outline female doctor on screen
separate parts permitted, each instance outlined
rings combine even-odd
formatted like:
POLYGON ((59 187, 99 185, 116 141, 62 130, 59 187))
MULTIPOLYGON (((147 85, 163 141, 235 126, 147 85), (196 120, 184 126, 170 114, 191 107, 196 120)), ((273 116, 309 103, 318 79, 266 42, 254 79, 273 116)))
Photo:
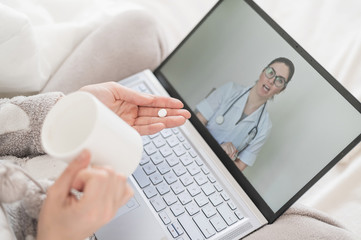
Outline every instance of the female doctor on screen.
POLYGON ((229 156, 230 158, 234 160, 238 168, 242 171, 248 166, 252 166, 256 159, 257 154, 261 148, 270 132, 272 125, 266 107, 267 101, 284 90, 294 74, 294 65, 289 59, 281 57, 273 60, 264 68, 254 86, 244 88, 236 83, 230 82, 225 84, 214 91, 196 106, 197 117, 203 123, 229 156))

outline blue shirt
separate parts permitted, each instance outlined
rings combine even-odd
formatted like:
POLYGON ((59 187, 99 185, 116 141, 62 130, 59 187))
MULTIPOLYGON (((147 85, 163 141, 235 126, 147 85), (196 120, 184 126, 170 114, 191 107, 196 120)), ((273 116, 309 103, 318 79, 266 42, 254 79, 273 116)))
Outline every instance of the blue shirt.
POLYGON ((268 113, 265 109, 262 115, 261 114, 263 105, 251 114, 242 120, 236 125, 237 122, 241 117, 249 95, 249 91, 238 100, 236 99, 250 88, 245 88, 232 82, 229 82, 218 88, 196 106, 197 110, 203 115, 208 122, 206 126, 207 128, 217 141, 220 144, 227 142, 231 142, 236 148, 240 148, 246 144, 249 137, 248 134, 250 130, 256 126, 259 119, 261 117, 258 128, 258 132, 256 136, 249 144, 247 148, 238 155, 241 161, 250 166, 254 164, 257 155, 268 136, 272 127, 272 124, 268 113), (224 121, 221 125, 216 123, 216 117, 224 115, 224 121), (225 115, 224 114, 233 103, 233 105, 225 115))

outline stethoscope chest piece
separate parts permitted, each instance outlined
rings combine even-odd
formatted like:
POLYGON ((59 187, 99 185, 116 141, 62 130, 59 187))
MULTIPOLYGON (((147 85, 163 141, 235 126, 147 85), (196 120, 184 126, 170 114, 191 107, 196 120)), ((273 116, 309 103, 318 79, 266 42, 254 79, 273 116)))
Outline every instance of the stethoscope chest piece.
POLYGON ((215 120, 218 125, 219 125, 223 124, 224 120, 224 116, 220 115, 216 117, 216 120, 215 120))

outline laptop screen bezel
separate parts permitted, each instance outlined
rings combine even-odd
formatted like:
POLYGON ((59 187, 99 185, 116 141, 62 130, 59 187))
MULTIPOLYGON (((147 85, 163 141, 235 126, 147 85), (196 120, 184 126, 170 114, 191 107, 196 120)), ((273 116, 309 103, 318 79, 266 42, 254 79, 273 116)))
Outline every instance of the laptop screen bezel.
MULTIPOLYGON (((274 212, 248 180, 229 159, 228 155, 223 150, 206 128, 193 113, 190 121, 201 135, 206 141, 230 173, 262 213, 269 223, 273 222, 281 215, 323 176, 334 166, 353 148, 361 141, 361 133, 350 143, 317 174, 276 212, 274 212)), ((239 0, 245 2, 266 22, 296 51, 331 85, 361 114, 361 103, 349 92, 325 69, 309 54, 285 31, 264 11, 252 0, 239 0)), ((184 104, 186 109, 192 112, 191 108, 186 103, 180 94, 176 91, 172 85, 161 72, 162 68, 192 35, 212 13, 224 0, 220 0, 213 7, 193 29, 166 59, 154 70, 154 74, 168 93, 173 97, 180 99, 184 104)))

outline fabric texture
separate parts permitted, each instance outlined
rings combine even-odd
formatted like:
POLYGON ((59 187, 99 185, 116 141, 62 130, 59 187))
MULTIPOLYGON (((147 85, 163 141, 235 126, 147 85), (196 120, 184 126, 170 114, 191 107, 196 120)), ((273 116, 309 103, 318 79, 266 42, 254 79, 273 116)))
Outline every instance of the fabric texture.
POLYGON ((0 239, 7 240, 14 240, 16 239, 12 229, 10 226, 9 220, 6 212, 4 208, 0 202, 0 239))
POLYGON ((17 0, 10 1, 0 0, 0 26, 2 30, 0 34, 0 50, 2 54, 0 56, 0 93, 11 93, 18 94, 39 92, 51 78, 67 57, 72 54, 74 49, 90 34, 101 26, 106 22, 128 10, 137 9, 141 7, 129 2, 125 2, 119 5, 119 1, 109 0, 94 0, 86 1, 82 0, 70 1, 55 0, 51 2, 31 0, 29 1, 17 0))
POLYGON ((41 127, 47 113, 59 98, 64 95, 61 93, 50 93, 48 94, 42 94, 29 97, 25 97, 21 96, 10 99, 0 99, 0 121, 1 131, 0 140, 0 156, 9 155, 20 157, 25 157, 44 154, 44 152, 40 143, 40 135, 41 127), (8 119, 13 119, 13 113, 17 117, 23 117, 16 122, 9 122, 8 119))
MULTIPOLYGON (((25 165, 30 156, 36 156, 44 153, 41 144, 40 135, 42 124, 47 114, 55 103, 64 95, 61 93, 56 92, 26 97, 17 97, 10 99, 0 99, 0 184, 0 205, 1 209, 0 214, 0 236, 2 240, 15 239, 35 239, 36 236, 37 216, 40 210, 42 201, 45 197, 45 193, 40 194, 38 186, 32 184, 29 180, 28 174, 24 175, 24 170, 19 169, 16 165, 25 165), (22 159, 14 157, 24 157, 22 159), (24 119, 15 119, 19 117, 24 119)), ((48 180, 43 180, 45 186, 50 186, 53 182, 48 180)))
POLYGON ((164 58, 166 53, 166 45, 161 31, 156 23, 154 18, 147 12, 141 9, 132 9, 114 17, 89 35, 74 51, 54 74, 51 79, 42 91, 44 92, 55 91, 60 91, 67 93, 77 90, 82 86, 97 83, 108 81, 118 81, 130 75, 146 69, 154 70, 164 58))
POLYGON ((357 240, 359 237, 345 228, 338 222, 321 212, 314 209, 312 209, 301 204, 296 204, 288 210, 278 219, 272 224, 263 227, 245 238, 245 240, 257 240, 261 239, 274 240, 298 240, 302 239, 323 240, 329 239, 346 240, 357 240))

